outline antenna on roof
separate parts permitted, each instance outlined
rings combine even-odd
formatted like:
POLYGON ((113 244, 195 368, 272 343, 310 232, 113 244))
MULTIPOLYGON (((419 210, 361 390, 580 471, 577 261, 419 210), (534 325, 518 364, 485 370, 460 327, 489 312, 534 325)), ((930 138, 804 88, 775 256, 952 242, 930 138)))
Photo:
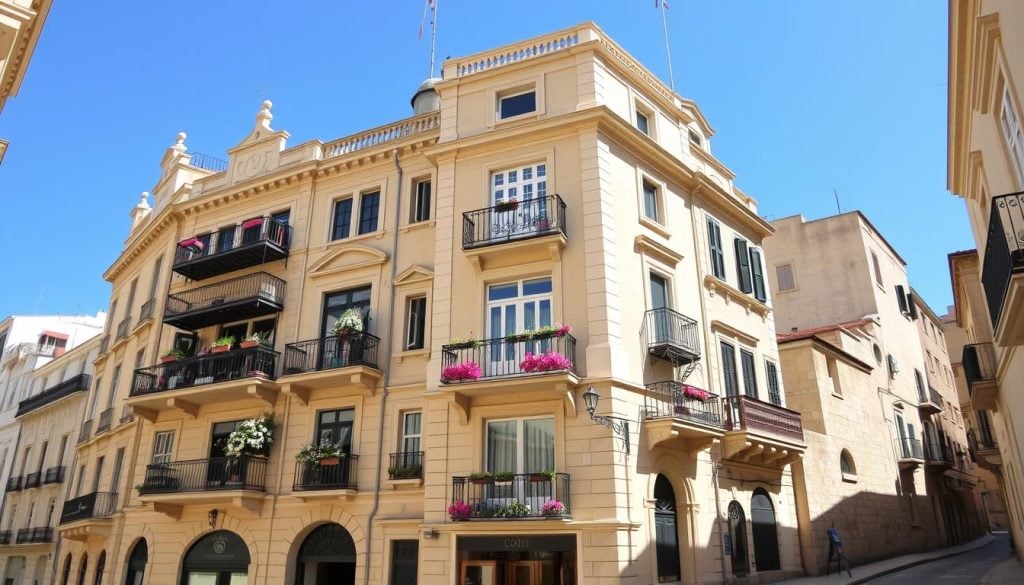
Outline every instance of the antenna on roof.
POLYGON ((675 93, 675 87, 669 40, 667 21, 667 12, 669 9, 669 3, 665 0, 655 0, 655 7, 660 9, 662 17, 664 36, 666 51, 670 84, 671 88, 675 93))
POLYGON ((837 209, 837 213, 841 214, 842 213, 839 201, 837 190, 834 187, 833 190, 836 205, 837 209))
POLYGON ((435 63, 436 59, 437 0, 426 0, 426 1, 419 31, 419 39, 422 40, 423 31, 423 27, 427 17, 428 11, 431 15, 431 22, 430 20, 431 32, 430 65, 428 74, 428 78, 434 78, 435 63))

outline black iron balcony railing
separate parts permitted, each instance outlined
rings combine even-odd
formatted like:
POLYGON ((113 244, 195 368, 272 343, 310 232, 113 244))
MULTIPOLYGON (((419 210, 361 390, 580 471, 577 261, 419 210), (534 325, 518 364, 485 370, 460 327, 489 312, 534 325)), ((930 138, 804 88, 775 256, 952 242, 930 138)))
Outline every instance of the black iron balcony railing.
POLYGON ((132 410, 129 405, 123 405, 122 412, 119 421, 122 425, 123 424, 134 421, 134 415, 132 410))
POLYGON ((79 443, 82 443, 90 439, 92 435, 93 423, 93 419, 90 419, 83 422, 79 435, 78 440, 79 443))
POLYGON ((271 349, 263 346, 253 348, 239 349, 223 353, 193 357, 139 369, 134 373, 130 396, 139 396, 244 378, 264 378, 273 379, 279 354, 271 349))
POLYGON ((247 456, 238 456, 180 461, 148 465, 143 483, 139 487, 140 495, 164 493, 193 492, 231 490, 250 490, 263 491, 265 487, 267 459, 263 457, 247 456))
POLYGON ((1013 275, 1024 271, 1024 192, 1018 192, 992 198, 989 225, 981 279, 985 292, 993 329, 998 329, 1008 288, 1013 275))
POLYGON ((643 327, 643 335, 650 354, 656 357, 667 360, 675 364, 692 362, 700 357, 700 345, 697 321, 668 308, 658 308, 645 311, 643 327))
POLYGON ((963 346, 962 363, 965 377, 969 390, 973 392, 973 385, 979 382, 995 380, 997 363, 993 343, 980 343, 963 346))
POLYGON ((16 544, 48 543, 53 541, 53 531, 52 527, 35 527, 31 528, 18 529, 16 537, 16 544))
POLYGON ((145 322, 153 317, 156 301, 155 297, 150 299, 143 303, 140 308, 139 320, 138 321, 140 324, 145 322))
POLYGON ((110 340, 109 334, 103 336, 100 343, 98 350, 99 355, 103 355, 107 353, 108 348, 110 340))
POLYGON ((723 424, 720 409, 719 397, 703 390, 691 387, 676 381, 665 381, 646 385, 647 392, 645 396, 644 415, 645 419, 674 418, 685 420, 689 422, 718 428, 722 428, 723 424))
POLYGON ((228 166, 227 161, 199 152, 191 152, 187 154, 191 157, 188 165, 217 173, 226 171, 228 166))
POLYGON ((298 462, 296 464, 293 491, 299 491, 347 489, 357 489, 357 479, 358 455, 352 454, 347 454, 339 458, 337 463, 329 464, 298 462))
POLYGON ((199 280, 268 262, 279 260, 288 256, 292 233, 292 227, 269 216, 248 219, 233 226, 205 236, 190 238, 179 243, 174 258, 173 271, 194 280, 199 280))
POLYGON ((192 331, 216 324, 245 320, 282 311, 284 302, 286 285, 283 280, 267 273, 260 272, 169 295, 164 312, 164 322, 177 328, 192 331))
POLYGON ((926 462, 933 465, 940 465, 953 466, 955 459, 952 451, 948 445, 938 442, 926 441, 924 444, 924 453, 926 462))
POLYGON ((389 479, 393 480, 410 479, 421 479, 423 476, 423 458, 424 452, 420 451, 415 451, 411 452, 403 452, 391 453, 388 471, 389 479))
POLYGON ((18 408, 16 416, 21 416, 48 404, 70 395, 76 392, 87 391, 89 387, 90 377, 88 374, 80 374, 55 385, 34 396, 32 396, 20 402, 18 408))
POLYGON ((521 340, 522 336, 491 339, 444 345, 442 349, 442 364, 441 383, 463 382, 486 379, 539 375, 561 372, 578 373, 576 358, 576 340, 571 334, 565 334, 521 340))
POLYGON ((29 489, 38 487, 41 485, 42 473, 40 472, 33 472, 26 475, 24 480, 24 484, 23 489, 29 489))
POLYGON ((112 424, 114 409, 112 408, 108 408, 100 413, 97 422, 95 432, 97 434, 104 432, 110 429, 112 424))
POLYGON ((32 540, 33 528, 24 528, 17 530, 15 543, 20 544, 30 543, 32 540))
POLYGON ((294 374, 354 366, 366 366, 378 369, 378 354, 379 338, 369 333, 361 332, 341 337, 332 335, 327 337, 287 344, 283 353, 283 374, 294 374))
POLYGON ((921 440, 915 438, 905 437, 900 437, 895 440, 897 454, 899 459, 913 459, 924 460, 923 448, 921 440))
POLYGON ((546 517, 554 519, 571 517, 570 486, 570 475, 565 473, 496 474, 489 478, 458 476, 452 478, 453 497, 449 515, 457 519, 510 519, 546 517))
POLYGON ((565 202, 557 194, 503 204, 463 213, 463 249, 467 249, 559 233, 566 235, 565 202))
POLYGON ((43 477, 43 484, 48 484, 63 483, 65 478, 65 473, 66 469, 65 466, 55 466, 46 470, 43 477))
POLYGON ((60 522, 62 524, 89 518, 99 519, 111 517, 116 509, 118 497, 117 492, 94 492, 66 501, 63 507, 60 522))
POLYGON ((19 491, 23 488, 23 478, 20 476, 13 476, 9 478, 6 488, 6 492, 19 491))
POLYGON ((798 441, 803 441, 802 419, 800 413, 747 396, 728 396, 722 398, 722 405, 725 415, 725 429, 734 431, 747 430, 774 435, 798 441))
POLYGON ((0 545, 10 545, 13 535, 11 530, 4 530, 0 532, 0 545))
POLYGON ((930 405, 940 411, 944 408, 944 403, 940 393, 929 385, 927 388, 919 388, 918 390, 920 406, 928 406, 930 405))
POLYGON ((115 341, 126 338, 131 329, 132 321, 130 316, 126 316, 125 318, 120 321, 117 327, 116 332, 116 336, 115 341))

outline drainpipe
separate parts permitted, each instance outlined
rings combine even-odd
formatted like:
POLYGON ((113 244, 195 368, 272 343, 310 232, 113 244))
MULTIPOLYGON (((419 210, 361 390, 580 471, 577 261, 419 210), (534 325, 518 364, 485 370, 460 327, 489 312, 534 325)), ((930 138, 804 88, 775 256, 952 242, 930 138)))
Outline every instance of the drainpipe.
POLYGON ((724 537, 727 532, 727 524, 724 522, 721 510, 719 483, 719 474, 723 466, 720 460, 712 458, 712 472, 713 486, 715 493, 715 498, 716 518, 719 526, 720 534, 720 543, 723 548, 722 553, 720 556, 721 564, 722 584, 727 585, 727 565, 724 550, 724 537))
POLYGON ((368 516, 364 578, 364 584, 369 585, 370 563, 372 549, 373 523, 379 509, 381 486, 381 477, 383 465, 383 454, 384 420, 388 395, 388 387, 390 376, 390 357, 393 344, 394 316, 396 301, 396 290, 394 283, 397 275, 398 245, 402 185, 404 180, 404 173, 400 164, 398 148, 394 148, 392 153, 397 179, 394 209, 389 307, 389 326, 392 331, 385 337, 388 341, 385 345, 383 355, 389 362, 383 373, 382 384, 382 391, 379 415, 376 481, 374 492, 373 506, 368 516))

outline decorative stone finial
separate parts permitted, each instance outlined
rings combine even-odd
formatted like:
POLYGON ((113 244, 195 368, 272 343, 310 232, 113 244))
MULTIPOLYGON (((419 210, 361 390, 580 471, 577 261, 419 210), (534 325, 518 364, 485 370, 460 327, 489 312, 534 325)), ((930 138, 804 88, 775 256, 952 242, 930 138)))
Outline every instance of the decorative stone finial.
MULTIPOLYGON (((148 200, 149 194, 148 192, 142 192, 137 207, 142 208, 150 208, 148 200)), ((180 133, 179 136, 184 136, 184 133, 180 133)))
POLYGON ((186 152, 187 148, 184 143, 187 136, 185 132, 179 132, 176 136, 176 140, 175 144, 171 147, 174 151, 180 154, 186 152))
POLYGON ((257 126, 261 126, 269 130, 270 130, 270 122, 273 117, 271 110, 273 103, 269 100, 263 100, 261 108, 256 117, 257 122, 257 126))

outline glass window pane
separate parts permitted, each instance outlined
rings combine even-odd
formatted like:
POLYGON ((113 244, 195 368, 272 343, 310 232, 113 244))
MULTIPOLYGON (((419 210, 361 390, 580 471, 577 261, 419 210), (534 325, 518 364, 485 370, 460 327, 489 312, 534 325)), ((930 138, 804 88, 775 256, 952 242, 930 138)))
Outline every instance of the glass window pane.
POLYGON ((507 118, 532 112, 536 110, 536 95, 534 91, 512 96, 500 98, 500 118, 507 118))
POLYGON ((341 239, 349 237, 350 233, 352 209, 352 199, 346 199, 336 202, 335 206, 332 236, 333 240, 341 239))
POLYGON ((363 194, 361 198, 359 222, 359 234, 364 234, 376 231, 378 226, 379 202, 380 192, 369 193, 363 194))
POLYGON ((541 300, 539 304, 540 305, 540 309, 539 326, 552 325, 551 312, 551 300, 541 300))
POLYGON ((415 413, 407 413, 405 416, 405 431, 406 435, 420 434, 421 414, 417 412, 415 413))
POLYGON ((554 420, 550 418, 544 419, 532 419, 524 421, 525 445, 524 462, 525 468, 520 472, 529 473, 555 469, 554 453, 554 420))
POLYGON ((523 320, 524 330, 532 330, 537 328, 536 317, 537 307, 535 302, 525 303, 523 308, 524 310, 523 320))
POLYGON ((517 435, 516 421, 498 421, 487 423, 487 471, 494 473, 512 471, 516 471, 517 435))
POLYGON ((492 301, 505 299, 514 298, 518 295, 518 283, 511 283, 507 284, 490 286, 488 290, 488 300, 492 301))
POLYGON ((523 295, 530 295, 548 293, 552 292, 552 282, 550 278, 543 278, 539 279, 529 280, 523 282, 523 295))

